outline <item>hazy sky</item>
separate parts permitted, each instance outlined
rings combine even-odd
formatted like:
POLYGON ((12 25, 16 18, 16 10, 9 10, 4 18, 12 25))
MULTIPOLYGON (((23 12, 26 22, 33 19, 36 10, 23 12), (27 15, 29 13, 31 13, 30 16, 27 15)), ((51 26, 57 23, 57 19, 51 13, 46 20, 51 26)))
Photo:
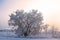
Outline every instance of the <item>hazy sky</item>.
POLYGON ((44 18, 44 22, 51 25, 55 25, 56 27, 60 27, 60 0, 0 0, 0 29, 9 28, 8 23, 9 16, 8 15, 12 13, 14 11, 18 9, 23 9, 27 11, 27 10, 36 9, 37 9, 43 14, 44 18))

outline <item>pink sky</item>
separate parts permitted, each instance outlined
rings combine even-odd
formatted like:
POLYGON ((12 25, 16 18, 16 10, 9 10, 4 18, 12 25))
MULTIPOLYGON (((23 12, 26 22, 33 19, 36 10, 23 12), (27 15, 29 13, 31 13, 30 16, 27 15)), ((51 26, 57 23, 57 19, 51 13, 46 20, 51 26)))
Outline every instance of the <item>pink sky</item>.
POLYGON ((5 27, 6 28, 10 28, 8 26, 8 22, 9 16, 8 15, 14 11, 18 9, 23 9, 27 11, 31 10, 32 9, 37 9, 42 13, 44 18, 44 22, 50 25, 56 25, 54 26, 59 27, 60 25, 60 0, 6 0, 6 2, 4 4, 0 5, 1 6, 3 7, 0 7, 1 8, 0 11, 0 22, 2 26, 3 29, 5 27), (1 11, 1 9, 2 9, 2 10, 1 11), (2 24, 3 24, 4 25, 2 25, 2 24))

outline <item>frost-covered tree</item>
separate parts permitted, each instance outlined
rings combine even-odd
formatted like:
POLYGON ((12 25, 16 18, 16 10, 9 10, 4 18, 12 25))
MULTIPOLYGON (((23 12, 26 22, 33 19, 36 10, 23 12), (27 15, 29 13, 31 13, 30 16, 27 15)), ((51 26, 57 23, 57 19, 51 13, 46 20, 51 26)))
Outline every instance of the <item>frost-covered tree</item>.
POLYGON ((40 28, 42 24, 43 17, 40 12, 37 11, 39 10, 32 10, 29 12, 24 12, 24 10, 17 10, 16 12, 11 14, 10 17, 9 21, 8 19, 8 24, 12 26, 14 26, 15 30, 15 32, 19 37, 22 36, 26 36, 24 37, 31 35, 37 35, 35 34, 39 33, 40 28), (16 27, 18 28, 15 28, 16 27))
POLYGON ((52 37, 56 38, 57 37, 58 29, 54 26, 53 25, 51 29, 52 35, 52 37))
POLYGON ((43 29, 46 33, 47 35, 48 27, 50 25, 47 24, 46 23, 43 27, 43 29))

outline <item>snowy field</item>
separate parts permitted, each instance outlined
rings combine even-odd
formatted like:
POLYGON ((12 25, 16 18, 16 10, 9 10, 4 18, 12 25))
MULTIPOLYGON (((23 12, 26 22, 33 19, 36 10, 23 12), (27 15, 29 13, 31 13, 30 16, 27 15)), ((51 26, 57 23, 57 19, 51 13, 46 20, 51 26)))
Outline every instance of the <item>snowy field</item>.
MULTIPOLYGON (((7 31, 9 32, 5 31, 2 31, 4 32, 0 32, 0 40, 60 40, 60 39, 57 38, 53 39, 55 38, 51 38, 49 36, 51 35, 47 36, 48 37, 50 38, 16 38, 15 37, 13 34, 15 33, 11 32, 7 31)), ((43 34, 43 33, 40 35, 41 37, 43 34)), ((44 35, 45 36, 47 35, 44 35)))
POLYGON ((49 39, 44 39, 40 38, 42 39, 38 38, 39 39, 35 38, 0 38, 0 40, 60 40, 60 39, 53 39, 55 38, 49 39))

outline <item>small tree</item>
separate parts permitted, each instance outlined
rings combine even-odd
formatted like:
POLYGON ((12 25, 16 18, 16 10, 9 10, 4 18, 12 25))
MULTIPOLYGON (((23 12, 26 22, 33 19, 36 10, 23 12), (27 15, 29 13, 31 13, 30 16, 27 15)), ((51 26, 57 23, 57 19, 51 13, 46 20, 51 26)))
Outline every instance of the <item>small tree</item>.
POLYGON ((35 34, 39 33, 40 27, 41 27, 43 18, 40 12, 37 11, 39 10, 33 10, 29 12, 24 12, 24 10, 18 10, 14 13, 16 14, 12 14, 11 13, 10 18, 8 22, 10 22, 8 24, 12 26, 14 26, 14 28, 17 27, 15 30, 15 32, 19 37, 22 36, 26 36, 24 37, 31 35, 37 35, 35 34))
POLYGON ((47 36, 48 26, 50 25, 46 24, 43 26, 43 29, 45 32, 47 36))
POLYGON ((57 37, 58 29, 54 26, 53 25, 51 30, 52 34, 52 37, 56 38, 57 37))

